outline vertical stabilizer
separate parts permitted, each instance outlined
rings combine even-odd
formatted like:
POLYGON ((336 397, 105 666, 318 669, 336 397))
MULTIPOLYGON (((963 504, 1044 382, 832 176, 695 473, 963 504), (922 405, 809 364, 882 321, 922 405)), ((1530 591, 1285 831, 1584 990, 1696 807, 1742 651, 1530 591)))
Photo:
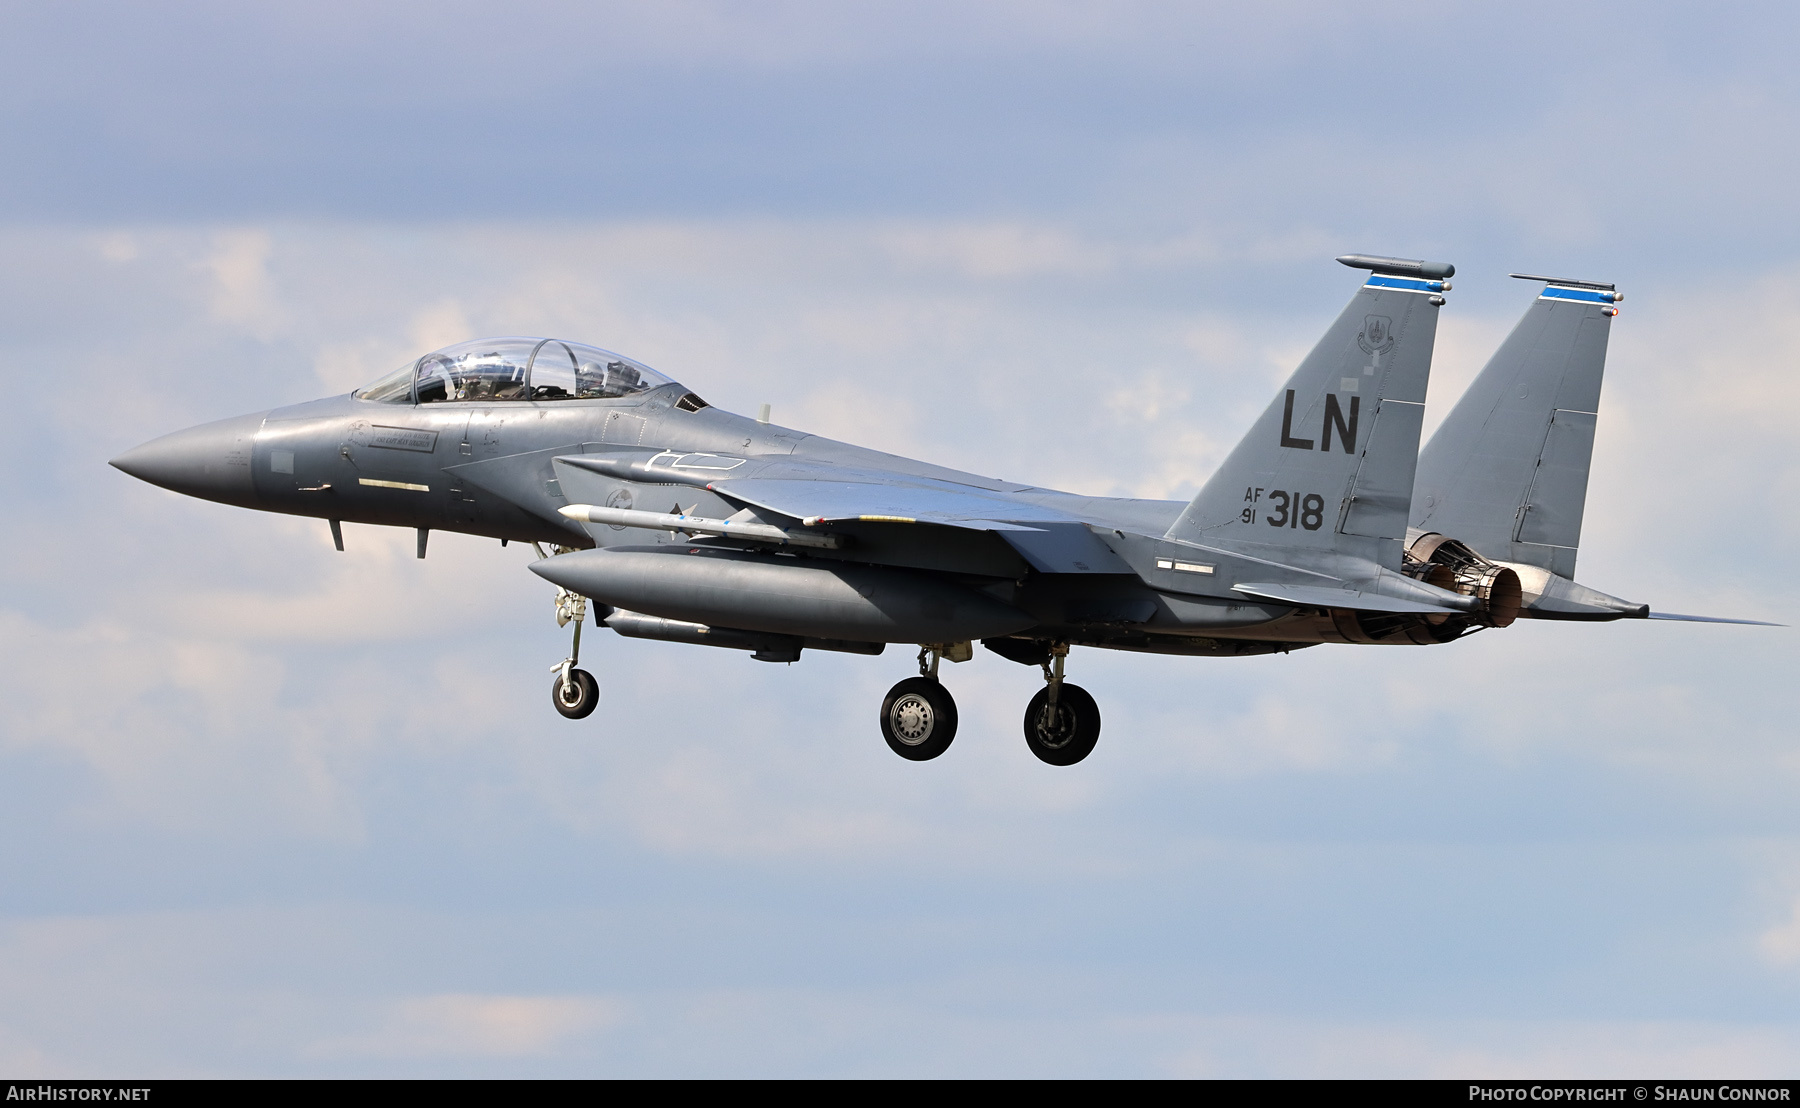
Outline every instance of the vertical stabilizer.
POLYGON ((1611 284, 1512 275, 1545 282, 1545 288, 1442 423, 1420 456, 1412 513, 1414 527, 1454 537, 1491 559, 1537 566, 1564 577, 1573 577, 1583 515, 1602 377, 1611 321, 1622 297, 1611 284))
POLYGON ((1406 534, 1426 389, 1438 315, 1454 266, 1349 254, 1338 261, 1372 271, 1367 281, 1277 394, 1267 409, 1170 529, 1166 538, 1200 544, 1249 544, 1347 553, 1399 569, 1400 543, 1406 534))

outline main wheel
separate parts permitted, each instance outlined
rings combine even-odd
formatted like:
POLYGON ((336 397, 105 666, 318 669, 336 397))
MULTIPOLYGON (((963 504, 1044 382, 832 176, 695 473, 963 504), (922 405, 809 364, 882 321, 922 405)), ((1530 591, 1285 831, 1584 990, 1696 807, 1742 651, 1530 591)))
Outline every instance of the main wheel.
POLYGON ((1041 689, 1029 703, 1024 716, 1024 733, 1028 746, 1034 755, 1046 763, 1059 766, 1073 765, 1087 757, 1097 743, 1101 724, 1099 709, 1092 696, 1079 686, 1065 683, 1061 687, 1055 712, 1048 711, 1048 688, 1041 689))
POLYGON ((949 693, 934 677, 916 677, 899 682, 887 694, 881 709, 881 729, 885 740, 894 752, 909 760, 922 761, 937 757, 949 747, 956 733, 958 718, 955 702, 949 693))
POLYGON ((599 701, 600 694, 597 680, 587 671, 575 669, 569 672, 569 683, 565 686, 560 674, 553 678, 552 696, 555 709, 565 717, 572 719, 582 719, 594 711, 599 701))

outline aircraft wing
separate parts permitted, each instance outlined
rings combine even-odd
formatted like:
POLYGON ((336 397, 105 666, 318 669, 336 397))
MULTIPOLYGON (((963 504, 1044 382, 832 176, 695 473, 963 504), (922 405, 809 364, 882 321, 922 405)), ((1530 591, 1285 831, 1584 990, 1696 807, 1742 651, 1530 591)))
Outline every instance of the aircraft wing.
POLYGON ((751 478, 715 480, 708 487, 723 496, 811 523, 851 521, 929 523, 989 530, 1018 529, 1036 523, 1063 523, 1076 522, 1061 512, 975 489, 963 489, 943 484, 919 485, 874 481, 813 479, 751 478))
POLYGON ((661 481, 700 487, 749 507, 794 519, 809 527, 824 523, 924 524, 994 532, 1042 573, 1131 573, 1130 566, 1099 539, 1086 524, 1062 512, 1014 497, 1004 488, 986 488, 923 476, 785 459, 720 467, 734 459, 707 460, 705 468, 593 455, 558 457, 557 465, 635 481, 661 481))
POLYGON ((809 525, 826 522, 928 524, 994 532, 1037 570, 1048 573, 1132 573, 1130 566, 1083 523, 1053 509, 974 489, 965 490, 956 487, 770 478, 749 478, 712 482, 711 489, 727 498, 796 518, 809 525))
POLYGON ((1077 522, 1067 514, 1019 499, 997 481, 986 487, 918 475, 789 459, 740 459, 714 455, 664 453, 650 458, 597 454, 564 455, 555 459, 556 467, 583 470, 619 480, 700 487, 750 506, 812 524, 855 521, 941 524, 1002 531, 1012 525, 1077 522))

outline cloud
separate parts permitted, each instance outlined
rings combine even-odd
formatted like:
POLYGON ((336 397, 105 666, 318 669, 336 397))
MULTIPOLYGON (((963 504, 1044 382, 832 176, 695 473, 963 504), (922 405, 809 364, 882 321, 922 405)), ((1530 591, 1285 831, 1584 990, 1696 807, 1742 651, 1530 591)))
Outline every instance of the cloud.
POLYGON ((311 1047, 307 1053, 322 1057, 373 1056, 384 1058, 427 1058, 437 1056, 492 1058, 516 1058, 551 1054, 571 1040, 614 1027, 624 1018, 624 1006, 616 999, 580 996, 509 996, 452 994, 409 998, 391 1003, 379 1028, 364 1036, 323 1041, 311 1047))
POLYGON ((286 324, 286 316, 274 288, 268 264, 274 248, 272 236, 266 230, 248 228, 219 232, 214 237, 213 249, 204 264, 212 280, 212 311, 218 321, 241 328, 249 334, 265 342, 274 338, 286 324))
POLYGON ((1778 965, 1786 966, 1800 963, 1800 900, 1795 900, 1789 920, 1765 930, 1758 938, 1757 945, 1761 953, 1770 961, 1778 965))

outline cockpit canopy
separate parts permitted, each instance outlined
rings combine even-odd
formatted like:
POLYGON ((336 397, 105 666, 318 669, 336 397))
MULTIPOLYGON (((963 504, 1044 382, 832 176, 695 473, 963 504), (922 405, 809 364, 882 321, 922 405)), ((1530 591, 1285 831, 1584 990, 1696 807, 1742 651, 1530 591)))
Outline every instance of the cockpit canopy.
POLYGON ((561 340, 514 337, 476 340, 453 345, 426 355, 354 394, 365 400, 398 404, 470 401, 546 401, 618 398, 672 384, 670 379, 633 360, 602 349, 561 340))

